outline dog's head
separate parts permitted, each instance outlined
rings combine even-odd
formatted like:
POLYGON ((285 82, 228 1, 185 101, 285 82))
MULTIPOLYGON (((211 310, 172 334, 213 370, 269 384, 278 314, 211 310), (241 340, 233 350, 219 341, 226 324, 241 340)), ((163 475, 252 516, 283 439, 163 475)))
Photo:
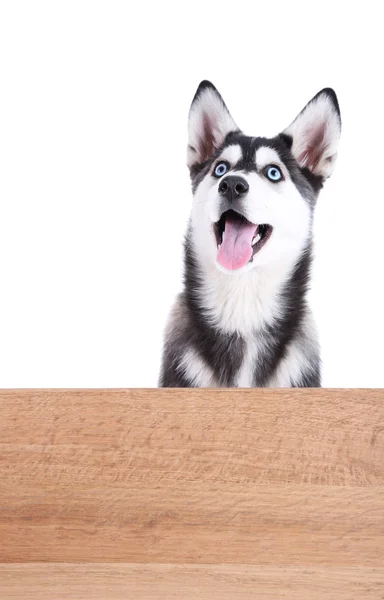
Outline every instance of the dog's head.
POLYGON ((190 169, 194 196, 191 225, 197 251, 223 271, 244 271, 283 260, 294 261, 306 246, 311 229, 312 216, 317 197, 325 179, 329 177, 334 167, 341 128, 340 112, 336 96, 332 89, 324 89, 310 101, 288 128, 274 138, 252 137, 244 135, 238 128, 216 88, 209 82, 205 81, 200 84, 192 103, 189 118, 188 165, 190 169))

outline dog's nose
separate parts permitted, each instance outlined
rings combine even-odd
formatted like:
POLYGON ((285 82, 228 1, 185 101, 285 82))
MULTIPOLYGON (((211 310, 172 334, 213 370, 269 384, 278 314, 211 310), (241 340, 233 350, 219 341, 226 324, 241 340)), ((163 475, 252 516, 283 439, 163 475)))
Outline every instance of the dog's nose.
POLYGON ((223 196, 230 202, 234 200, 238 199, 245 195, 249 191, 249 186, 247 182, 244 178, 237 176, 227 176, 220 182, 219 189, 219 193, 223 196))

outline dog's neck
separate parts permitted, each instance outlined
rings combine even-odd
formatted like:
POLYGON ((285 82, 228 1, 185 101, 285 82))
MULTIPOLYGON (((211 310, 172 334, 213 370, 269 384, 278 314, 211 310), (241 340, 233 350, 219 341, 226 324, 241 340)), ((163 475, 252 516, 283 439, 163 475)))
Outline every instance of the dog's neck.
POLYGON ((247 272, 239 273, 224 273, 214 264, 206 264, 198 259, 192 248, 186 248, 185 273, 186 292, 191 310, 202 315, 206 322, 223 332, 230 334, 237 333, 245 337, 275 325, 279 322, 284 323, 287 317, 287 312, 301 311, 305 303, 311 258, 311 247, 307 248, 296 262, 278 264, 255 268, 247 272))

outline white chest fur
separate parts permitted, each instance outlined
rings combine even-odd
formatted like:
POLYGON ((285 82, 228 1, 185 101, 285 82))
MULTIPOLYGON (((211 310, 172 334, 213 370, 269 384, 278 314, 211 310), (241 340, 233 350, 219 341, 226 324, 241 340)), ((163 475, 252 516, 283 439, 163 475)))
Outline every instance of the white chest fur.
POLYGON ((279 315, 279 293, 282 283, 282 276, 280 272, 266 272, 259 268, 257 272, 234 274, 229 276, 214 267, 206 272, 203 282, 202 295, 202 302, 208 316, 213 324, 225 333, 236 333, 248 337, 251 331, 256 331, 260 329, 267 323, 271 323, 275 317, 279 315))
POLYGON ((255 339, 247 339, 246 342, 244 356, 243 360, 236 382, 236 386, 240 388, 245 388, 254 387, 255 385, 254 377, 255 367, 258 355, 258 347, 257 343, 255 339))

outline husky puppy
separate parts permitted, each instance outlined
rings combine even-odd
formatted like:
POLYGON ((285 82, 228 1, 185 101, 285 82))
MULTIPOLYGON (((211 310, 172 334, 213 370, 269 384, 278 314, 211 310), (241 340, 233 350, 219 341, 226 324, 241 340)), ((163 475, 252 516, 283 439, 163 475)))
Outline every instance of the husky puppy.
POLYGON ((166 327, 159 387, 321 387, 321 363, 316 330, 306 298, 312 257, 312 234, 313 216, 317 198, 325 180, 330 176, 334 166, 341 129, 340 111, 336 95, 332 89, 323 89, 305 107, 287 129, 273 138, 247 136, 238 128, 216 88, 206 80, 199 85, 192 103, 189 116, 187 161, 192 182, 193 205, 185 239, 184 288, 174 304, 166 327))

